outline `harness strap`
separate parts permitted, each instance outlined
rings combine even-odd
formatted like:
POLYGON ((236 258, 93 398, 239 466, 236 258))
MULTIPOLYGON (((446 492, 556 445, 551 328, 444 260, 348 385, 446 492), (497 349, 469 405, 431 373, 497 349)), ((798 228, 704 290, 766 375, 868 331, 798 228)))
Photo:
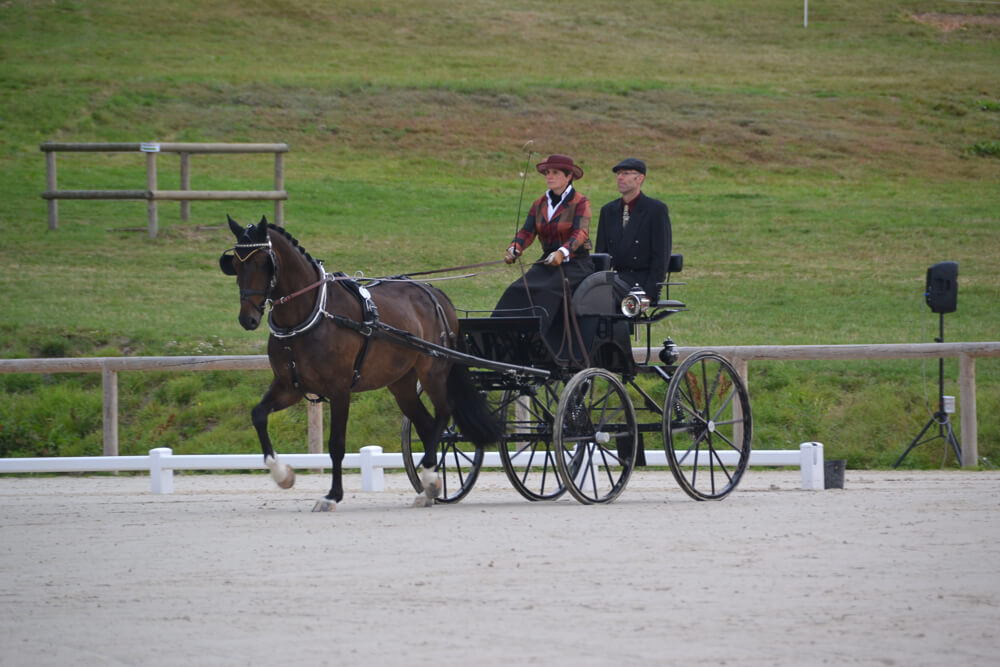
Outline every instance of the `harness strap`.
POLYGON ((427 286, 418 282, 413 282, 414 285, 421 288, 429 297, 434 305, 437 317, 441 330, 440 336, 442 345, 447 345, 455 340, 456 334, 451 330, 444 311, 436 294, 427 286))
MULTIPOLYGON (((301 384, 298 378, 296 370, 296 365, 294 359, 294 355, 290 345, 284 346, 287 356, 287 363, 291 376, 292 383, 294 388, 301 391, 301 384)), ((309 393, 303 392, 303 396, 311 403, 322 403, 328 401, 325 397, 317 395, 315 399, 308 394, 309 393)))
MULTIPOLYGON (((367 289, 352 280, 342 280, 337 283, 353 296, 359 300, 362 310, 363 327, 368 326, 357 331, 364 337, 361 349, 354 360, 351 389, 357 385, 361 378, 361 367, 366 359, 371 339, 372 325, 378 320, 378 311, 367 289)), ((332 314, 324 312, 324 316, 333 318, 332 314)), ((346 274, 338 274, 333 275, 346 278, 346 274)))

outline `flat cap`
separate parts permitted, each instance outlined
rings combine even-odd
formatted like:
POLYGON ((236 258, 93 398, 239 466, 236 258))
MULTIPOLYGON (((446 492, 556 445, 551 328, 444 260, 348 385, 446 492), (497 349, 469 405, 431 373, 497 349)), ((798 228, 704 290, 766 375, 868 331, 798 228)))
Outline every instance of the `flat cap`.
POLYGON ((619 171, 628 169, 637 171, 643 174, 646 174, 646 164, 641 160, 634 158, 625 158, 611 169, 616 173, 619 171))

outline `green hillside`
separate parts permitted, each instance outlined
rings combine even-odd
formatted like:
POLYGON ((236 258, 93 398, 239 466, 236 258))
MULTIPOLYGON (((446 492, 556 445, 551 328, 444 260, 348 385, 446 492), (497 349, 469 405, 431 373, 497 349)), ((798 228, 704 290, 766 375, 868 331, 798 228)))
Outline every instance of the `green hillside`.
MULTIPOLYGON (((578 187, 597 207, 617 196, 610 166, 630 154, 650 165, 645 191, 670 205, 675 251, 685 254, 684 287, 674 294, 692 307, 656 329, 684 346, 931 342, 939 323, 923 302, 924 271, 939 260, 959 261, 959 309, 945 318, 947 341, 1000 341, 1000 5, 942 0, 829 0, 810 3, 808 28, 803 26, 803 2, 719 0, 608 2, 439 1, 144 2, 11 0, 0 4, 0 288, 0 357, 263 353, 266 335, 238 327, 238 292, 215 261, 233 239, 223 224, 227 213, 246 224, 274 211, 264 202, 195 202, 191 222, 181 223, 176 204, 160 203, 160 237, 149 240, 143 202, 62 201, 57 231, 46 225, 44 141, 287 142, 285 227, 331 270, 382 275, 499 259, 517 224, 522 170, 549 153, 570 153, 587 172, 578 187)), ((783 449, 816 439, 852 467, 890 466, 925 422, 936 398, 937 361, 754 363, 749 368, 758 447, 783 449)), ((248 412, 269 383, 269 373, 122 374, 120 408, 122 453, 143 453, 156 445, 197 453, 258 451, 248 412)), ((91 376, 0 375, 0 456, 98 454, 101 450, 100 377, 91 376)), ((145 189, 144 160, 138 154, 59 154, 60 189, 145 189)), ((194 189, 272 189, 272 158, 257 156, 193 156, 194 189)), ((356 397, 349 433, 351 450, 376 442, 392 448, 398 435, 398 412, 386 391, 356 397)), ((996 464, 1000 455, 1000 360, 980 359, 976 364, 980 454, 996 464)), ((460 308, 489 309, 517 270, 508 266, 442 285, 460 308)), ((277 447, 304 450, 305 410, 300 406, 272 418, 277 447)), ((946 452, 939 442, 914 451, 907 465, 939 467, 946 452)), ((177 156, 159 157, 160 188, 180 188, 177 156)), ((956 360, 946 361, 946 393, 958 395, 956 360)), ((525 197, 539 195, 545 186, 530 166, 525 197)))

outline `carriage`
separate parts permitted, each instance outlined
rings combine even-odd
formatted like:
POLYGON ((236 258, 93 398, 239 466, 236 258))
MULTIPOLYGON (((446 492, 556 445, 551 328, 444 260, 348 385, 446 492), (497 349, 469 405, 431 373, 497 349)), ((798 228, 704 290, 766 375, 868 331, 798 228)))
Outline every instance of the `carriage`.
POLYGON ((687 308, 670 297, 671 275, 682 270, 682 256, 670 257, 664 299, 652 304, 638 287, 624 295, 608 256, 595 255, 596 270, 564 298, 562 335, 555 339, 542 330, 540 313, 528 311, 487 317, 459 314, 441 291, 405 276, 363 282, 328 272, 285 231, 266 222, 244 228, 230 218, 229 225, 238 243, 219 258, 222 272, 237 277, 241 301, 239 321, 246 329, 256 329, 270 304, 268 354, 275 379, 251 414, 271 476, 283 489, 294 485, 294 470, 279 462, 267 432, 268 415, 305 399, 330 401, 331 490, 313 509, 328 512, 343 498, 342 468, 351 393, 388 387, 403 413, 401 444, 405 469, 414 488, 428 504, 458 502, 471 491, 484 464, 487 444, 497 443, 499 461, 514 488, 528 500, 553 500, 567 493, 583 504, 606 503, 618 498, 638 465, 667 465, 681 488, 694 500, 722 499, 735 489, 748 466, 753 424, 747 390, 736 368, 721 355, 705 349, 680 359, 669 337, 653 357, 652 325, 687 308), (632 338, 645 331, 645 354, 633 355, 632 338), (665 460, 648 456, 646 445, 660 439, 665 460))
MULTIPOLYGON (((679 364, 674 342, 667 338, 654 358, 650 343, 653 324, 686 309, 685 303, 670 298, 671 274, 682 271, 683 255, 671 255, 664 298, 652 305, 637 288, 619 302, 609 256, 594 254, 596 272, 585 279, 572 294, 570 328, 562 333, 560 346, 540 332, 541 317, 533 313, 459 319, 459 334, 466 352, 476 357, 473 373, 477 389, 486 396, 491 410, 504 427, 498 446, 499 460, 512 486, 527 500, 553 500, 567 492, 583 504, 610 502, 621 494, 636 466, 646 464, 646 442, 661 438, 666 462, 680 487, 695 500, 722 499, 737 486, 747 466, 751 449, 752 419, 748 394, 742 378, 730 362, 712 351, 696 351, 679 364), (644 329, 645 354, 633 355, 632 339, 644 329), (649 384, 666 387, 661 397, 649 384)), ((486 457, 485 448, 473 446, 451 422, 441 437, 437 469, 443 480, 443 490, 436 502, 458 502, 472 490, 486 457)), ((424 491, 413 450, 419 443, 409 419, 402 418, 401 447, 408 477, 418 493, 424 491)))

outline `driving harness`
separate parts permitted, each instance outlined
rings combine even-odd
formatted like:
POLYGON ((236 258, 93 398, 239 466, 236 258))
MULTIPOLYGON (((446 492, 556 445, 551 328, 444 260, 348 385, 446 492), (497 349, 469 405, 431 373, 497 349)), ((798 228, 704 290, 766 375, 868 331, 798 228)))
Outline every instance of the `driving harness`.
MULTIPOLYGON (((275 325, 271 316, 273 307, 267 318, 271 334, 280 339, 287 339, 309 331, 325 317, 339 326, 352 330, 363 337, 363 344, 354 362, 351 389, 355 387, 361 379, 361 369, 367 355, 372 337, 390 338, 402 343, 401 338, 412 339, 413 335, 379 321, 379 312, 368 288, 374 287, 387 280, 408 280, 407 275, 370 281, 367 287, 342 272, 327 274, 318 261, 318 268, 323 277, 317 286, 321 287, 313 312, 302 324, 291 328, 283 328, 275 325), (326 307, 329 285, 332 281, 344 289, 358 301, 362 310, 361 321, 326 311, 326 307)), ((456 334, 450 329, 445 312, 434 292, 424 284, 412 280, 413 285, 420 287, 430 298, 435 308, 436 317, 441 327, 441 345, 446 347, 455 340, 456 334)), ((293 386, 301 391, 301 385, 297 376, 293 352, 290 345, 284 345, 293 386)), ((309 402, 323 402, 325 397, 313 398, 305 393, 309 402)), ((412 344, 408 347, 417 347, 412 344)))

